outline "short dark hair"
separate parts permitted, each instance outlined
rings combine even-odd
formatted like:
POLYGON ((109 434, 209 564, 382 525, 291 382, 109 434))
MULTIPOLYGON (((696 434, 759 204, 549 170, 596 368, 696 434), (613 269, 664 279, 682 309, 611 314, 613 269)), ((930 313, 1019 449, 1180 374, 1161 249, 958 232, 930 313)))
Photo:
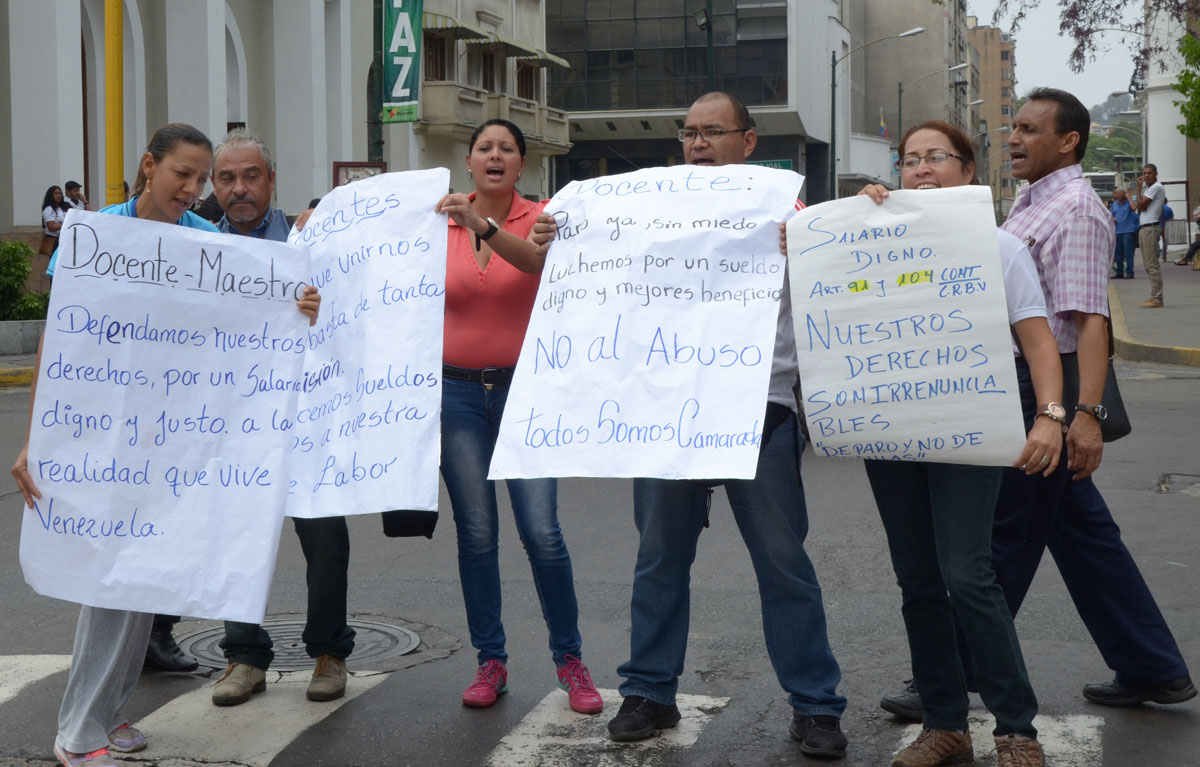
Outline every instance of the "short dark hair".
POLYGON ((479 126, 470 137, 469 144, 469 151, 473 151, 474 146, 482 132, 487 128, 491 126, 501 126, 508 130, 512 135, 518 147, 521 158, 526 156, 526 144, 525 139, 521 130, 516 124, 508 120, 500 118, 494 118, 486 121, 479 126))
POLYGON ((1086 107, 1072 94, 1060 89, 1042 87, 1033 89, 1028 95, 1027 101, 1040 100, 1052 101, 1057 104, 1056 113, 1056 133, 1061 136, 1074 131, 1080 136, 1075 151, 1075 161, 1081 161, 1085 153, 1090 133, 1091 117, 1086 107))
POLYGON ((81 188, 81 184, 73 180, 68 180, 64 186, 66 191, 71 191, 75 189, 81 188))
POLYGON ((723 99, 729 102, 733 111, 735 121, 739 130, 749 130, 751 127, 751 119, 748 109, 742 100, 733 94, 723 91, 710 91, 697 98, 694 103, 700 103, 717 99, 723 99))
POLYGON ((1157 172, 1158 173, 1156 165, 1152 163, 1147 163, 1143 165, 1143 169, 1148 168, 1152 169, 1157 176, 1157 172))

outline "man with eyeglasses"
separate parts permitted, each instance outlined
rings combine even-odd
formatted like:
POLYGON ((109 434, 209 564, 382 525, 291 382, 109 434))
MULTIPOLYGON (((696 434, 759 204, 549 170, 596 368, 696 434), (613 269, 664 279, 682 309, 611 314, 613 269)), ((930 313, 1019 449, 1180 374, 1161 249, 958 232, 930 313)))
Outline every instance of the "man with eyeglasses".
MULTIPOLYGON (((794 713, 790 732, 804 754, 830 758, 844 757, 847 741, 839 726, 847 700, 836 692, 841 672, 829 646, 820 588, 811 562, 802 545, 809 530, 799 460, 805 440, 799 428, 795 390, 799 376, 789 291, 785 275, 758 466, 755 479, 702 482, 641 478, 634 481, 634 519, 640 535, 631 606, 631 656, 618 670, 624 702, 608 726, 613 741, 642 740, 681 721, 675 702, 678 679, 683 670, 689 628, 690 572, 700 533, 707 524, 711 486, 724 483, 736 523, 751 555, 759 586, 765 639, 770 659, 794 713)), ((686 164, 715 166, 744 163, 757 145, 746 106, 729 94, 714 92, 700 97, 691 107, 679 135, 686 164)))

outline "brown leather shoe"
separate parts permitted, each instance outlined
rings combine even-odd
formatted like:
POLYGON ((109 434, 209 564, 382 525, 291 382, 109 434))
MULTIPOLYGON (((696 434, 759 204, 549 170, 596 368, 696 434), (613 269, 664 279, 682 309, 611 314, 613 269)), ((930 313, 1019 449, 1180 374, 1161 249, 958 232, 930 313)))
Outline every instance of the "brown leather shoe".
POLYGON ((317 659, 315 668, 306 693, 308 699, 312 701, 329 701, 337 699, 343 696, 345 691, 347 675, 347 670, 345 662, 330 655, 322 655, 317 659))
POLYGON ((264 671, 248 664, 234 662, 229 664, 223 676, 213 685, 212 700, 213 704, 219 706, 229 706, 242 704, 248 700, 252 694, 263 692, 266 688, 264 671))
POLYGON ((971 738, 969 733, 959 733, 951 730, 931 729, 923 729, 915 741, 896 755, 891 763, 892 767, 937 767, 943 765, 969 764, 974 761, 971 738))
POLYGON ((1143 308, 1161 308, 1165 305, 1162 300, 1152 298, 1140 303, 1139 306, 1143 308))
POLYGON ((1044 755, 1040 744, 1036 739, 1010 734, 1003 736, 995 736, 995 740, 997 756, 997 767, 1045 767, 1044 755))

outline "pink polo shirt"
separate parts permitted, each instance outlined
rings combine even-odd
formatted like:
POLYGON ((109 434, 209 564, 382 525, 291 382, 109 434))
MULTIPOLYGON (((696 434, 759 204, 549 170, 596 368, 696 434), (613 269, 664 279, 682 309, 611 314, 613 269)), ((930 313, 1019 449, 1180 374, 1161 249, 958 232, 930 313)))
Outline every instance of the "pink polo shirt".
MULTIPOLYGON (((463 368, 507 367, 516 365, 540 281, 540 274, 524 273, 493 253, 485 269, 480 270, 474 251, 474 232, 457 224, 451 219, 449 223, 445 305, 443 362, 463 368)), ((520 197, 514 189, 509 215, 503 224, 504 230, 524 239, 549 200, 536 203, 520 197)))

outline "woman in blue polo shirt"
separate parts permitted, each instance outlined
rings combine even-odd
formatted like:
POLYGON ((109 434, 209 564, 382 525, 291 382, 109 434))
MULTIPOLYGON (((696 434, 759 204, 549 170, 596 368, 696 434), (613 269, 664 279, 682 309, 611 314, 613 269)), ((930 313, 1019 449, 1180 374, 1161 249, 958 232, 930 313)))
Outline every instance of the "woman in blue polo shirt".
MULTIPOLYGON (((125 720, 120 710, 130 696, 142 668, 154 615, 147 613, 83 606, 78 620, 71 666, 60 711, 54 753, 64 767, 119 767, 109 751, 132 752, 146 748, 146 737, 125 720)), ((132 196, 127 202, 103 207, 103 213, 174 224, 216 233, 216 227, 188 210, 202 192, 211 172, 213 151, 210 140, 198 129, 182 123, 169 123, 154 133, 141 160, 132 196)), ((27 441, 11 470, 29 508, 41 495, 28 470, 28 435, 27 441)), ((311 285, 296 304, 315 323, 321 298, 311 285)), ((31 389, 31 407, 36 390, 41 353, 40 346, 31 389)), ((58 254, 56 250, 46 273, 53 276, 58 254)))

